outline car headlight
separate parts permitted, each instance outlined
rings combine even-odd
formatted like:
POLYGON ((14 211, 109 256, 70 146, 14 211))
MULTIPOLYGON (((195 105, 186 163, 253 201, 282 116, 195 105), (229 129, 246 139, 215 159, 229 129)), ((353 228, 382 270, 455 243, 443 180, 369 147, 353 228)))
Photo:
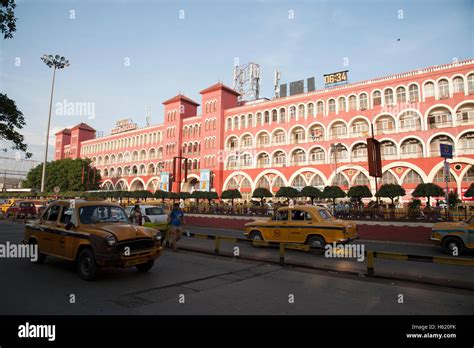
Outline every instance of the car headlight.
POLYGON ((157 241, 161 241, 162 237, 162 233, 161 232, 157 232, 155 235, 154 239, 157 241))
POLYGON ((116 240, 115 236, 111 235, 105 238, 106 243, 110 246, 113 246, 117 244, 117 238, 116 240))

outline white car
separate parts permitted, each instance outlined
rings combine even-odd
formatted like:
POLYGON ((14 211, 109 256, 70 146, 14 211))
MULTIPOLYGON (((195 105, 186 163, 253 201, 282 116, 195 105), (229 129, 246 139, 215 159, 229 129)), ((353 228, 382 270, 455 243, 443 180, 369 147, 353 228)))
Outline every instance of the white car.
MULTIPOLYGON (((162 207, 155 206, 149 205, 145 205, 139 204, 140 209, 143 217, 142 223, 147 222, 151 222, 156 224, 160 224, 167 223, 168 216, 162 207)), ((134 206, 129 206, 125 208, 127 216, 130 216, 132 209, 134 209, 134 206)))

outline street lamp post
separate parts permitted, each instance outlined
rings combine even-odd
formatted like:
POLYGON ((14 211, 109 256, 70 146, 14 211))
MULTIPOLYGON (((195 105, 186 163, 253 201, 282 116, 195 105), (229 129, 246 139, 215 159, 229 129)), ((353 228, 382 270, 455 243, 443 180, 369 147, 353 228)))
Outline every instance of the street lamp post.
POLYGON ((53 76, 51 92, 50 100, 49 113, 47 127, 45 147, 45 152, 43 166, 42 171, 41 188, 41 192, 44 192, 45 188, 46 166, 48 154, 49 136, 51 116, 53 96, 54 91, 55 77, 56 69, 62 69, 69 66, 69 61, 62 57, 58 55, 52 56, 54 55, 46 55, 46 54, 41 57, 41 59, 49 68, 53 68, 53 76))

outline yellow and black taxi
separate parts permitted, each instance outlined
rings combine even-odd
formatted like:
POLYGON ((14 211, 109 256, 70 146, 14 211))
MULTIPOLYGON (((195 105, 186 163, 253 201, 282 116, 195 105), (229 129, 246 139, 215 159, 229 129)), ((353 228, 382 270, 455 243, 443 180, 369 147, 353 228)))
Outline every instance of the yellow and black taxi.
POLYGON ((436 223, 432 228, 430 240, 436 245, 441 246, 444 252, 451 255, 461 255, 466 250, 474 250, 474 215, 465 221, 455 222, 444 222, 436 223))
POLYGON ((38 220, 30 221, 25 227, 24 244, 37 244, 39 253, 36 263, 43 263, 47 255, 75 262, 80 277, 86 280, 92 280, 101 267, 126 267, 135 266, 140 271, 148 271, 153 267, 155 259, 161 255, 162 249, 161 241, 162 236, 159 231, 149 228, 130 224, 124 209, 117 204, 100 201, 72 200, 68 201, 55 201, 50 203, 38 220))
POLYGON ((316 247, 322 247, 329 243, 348 243, 359 238, 358 234, 357 225, 353 222, 344 221, 335 219, 327 209, 320 206, 298 205, 293 207, 283 207, 278 209, 269 220, 254 221, 246 224, 244 235, 248 238, 254 240, 260 240, 272 242, 280 242, 306 244, 316 247))

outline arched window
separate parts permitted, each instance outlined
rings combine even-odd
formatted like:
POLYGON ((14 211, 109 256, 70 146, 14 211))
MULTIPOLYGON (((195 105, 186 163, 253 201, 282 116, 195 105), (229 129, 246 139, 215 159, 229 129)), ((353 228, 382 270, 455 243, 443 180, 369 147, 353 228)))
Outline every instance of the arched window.
POLYGON ((272 186, 274 190, 277 189, 281 188, 279 187, 284 187, 285 185, 283 179, 279 176, 277 176, 274 180, 272 186))
POLYGON ((240 123, 242 128, 247 128, 246 122, 245 115, 241 115, 241 121, 240 123))
POLYGON ((472 165, 463 177, 462 181, 465 182, 474 182, 474 165, 473 167, 472 165))
POLYGON ((247 123, 249 127, 253 127, 253 116, 252 114, 248 114, 247 117, 247 123))
POLYGON ((460 92, 464 93, 464 82, 463 78, 458 76, 459 77, 454 78, 453 83, 454 93, 458 93, 460 92))
POLYGON ((265 111, 264 114, 264 120, 265 124, 269 124, 270 122, 270 115, 269 111, 265 111))
POLYGON ((397 99, 397 103, 401 103, 406 102, 406 91, 404 87, 399 87, 396 89, 397 99))
POLYGON ((356 144, 352 150, 351 159, 352 161, 357 162, 367 161, 367 145, 365 144, 356 144))
POLYGON ((293 180, 291 184, 291 186, 292 186, 296 188, 304 188, 302 187, 306 186, 306 182, 304 178, 300 175, 297 175, 293 180))
POLYGON ((310 185, 311 186, 320 188, 324 187, 324 182, 320 175, 316 174, 315 174, 311 180, 310 185))
POLYGON ((336 103, 334 99, 330 99, 328 102, 328 112, 335 112, 336 110, 336 103))
POLYGON ((402 143, 401 148, 401 152, 400 157, 403 158, 418 158, 423 157, 423 147, 420 141, 416 139, 407 139, 402 143))
POLYGON ((345 112, 346 110, 346 101, 345 97, 339 97, 338 102, 338 111, 341 112, 345 112))
POLYGON ((360 172, 355 178, 354 180, 354 184, 357 185, 362 185, 369 186, 370 188, 370 183, 368 178, 364 173, 360 172))
POLYGON ((276 123, 277 121, 278 123, 278 114, 277 110, 272 110, 272 122, 276 123))
POLYGON ((368 97, 366 93, 361 93, 363 94, 360 94, 359 98, 360 110, 367 110, 368 108, 368 97))
POLYGON ((296 118, 296 108, 295 106, 291 106, 289 110, 290 115, 290 119, 292 119, 296 118))
POLYGON ((412 170, 410 170, 405 177, 403 181, 403 184, 416 184, 423 183, 423 181, 421 177, 416 171, 412 170))
POLYGON ((308 117, 313 117, 314 115, 314 105, 313 103, 309 103, 307 107, 308 115, 308 117))
POLYGON ((424 86, 424 94, 425 98, 432 97, 436 96, 435 95, 434 83, 432 82, 427 82, 424 86))
POLYGON ((260 112, 258 112, 256 118, 256 125, 257 127, 261 125, 262 125, 262 113, 260 112))
POLYGON ((381 180, 381 184, 398 184, 398 182, 396 178, 391 172, 387 171, 384 173, 383 174, 381 180))
POLYGON ((299 105, 298 108, 298 117, 300 118, 304 118, 305 116, 305 106, 303 105, 299 105))
POLYGON ((286 112, 285 108, 280 108, 279 115, 279 121, 280 123, 284 123, 286 120, 286 112))
POLYGON ((389 88, 384 91, 385 105, 387 105, 389 106, 394 104, 394 99, 393 90, 390 88, 389 88))
POLYGON ((256 184, 256 187, 259 188, 265 188, 270 189, 270 185, 268 179, 265 177, 261 177, 256 184))
POLYGON ((239 119, 240 118, 236 117, 234 119, 234 128, 232 129, 236 130, 239 129, 239 119))
POLYGON ((460 139, 458 144, 459 148, 458 155, 470 154, 474 154, 474 132, 469 132, 464 134, 463 134, 460 139))
POLYGON ((468 93, 470 94, 474 94, 474 74, 470 74, 467 79, 468 93))
POLYGON ((382 100, 381 96, 381 92, 379 91, 374 91, 373 94, 373 105, 376 106, 381 105, 382 100))
POLYGON ((413 84, 409 86, 409 101, 412 102, 417 102, 419 99, 419 93, 418 86, 414 84, 413 84))
MULTIPOLYGON (((441 168, 436 174, 434 178, 433 177, 433 182, 440 183, 445 183, 445 177, 444 168, 441 168)), ((450 171, 449 180, 449 182, 456 182, 456 180, 450 171)))
POLYGON ((340 173, 338 173, 334 178, 332 182, 332 185, 337 186, 349 186, 349 182, 348 181, 344 175, 340 173))
MULTIPOLYGON (((227 129, 228 131, 232 129, 232 120, 233 119, 229 118, 227 120, 227 129)), ((185 128, 185 135, 187 135, 187 128, 185 128)))
POLYGON ((322 101, 318 101, 320 102, 317 102, 317 115, 323 115, 324 113, 324 103, 322 101))
POLYGON ((356 96, 350 96, 349 99, 349 110, 356 110, 357 108, 357 100, 356 96))
POLYGON ((395 159, 397 158, 397 148, 394 142, 393 142, 389 140, 386 140, 381 142, 381 148, 380 146, 381 152, 381 156, 382 160, 386 160, 395 159))
POLYGON ((444 99, 449 98, 449 83, 447 80, 443 79, 438 82, 438 91, 439 99, 444 99))

